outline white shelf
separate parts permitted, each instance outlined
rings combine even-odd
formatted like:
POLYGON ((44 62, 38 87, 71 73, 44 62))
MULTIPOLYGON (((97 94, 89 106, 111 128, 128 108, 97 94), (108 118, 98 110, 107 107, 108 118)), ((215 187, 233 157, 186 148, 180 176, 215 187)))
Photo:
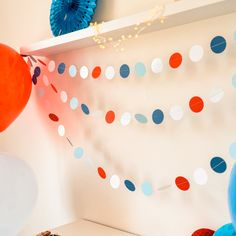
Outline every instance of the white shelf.
POLYGON ((77 222, 60 227, 53 230, 51 231, 55 234, 57 234, 63 236, 110 236, 135 236, 135 234, 132 234, 128 233, 118 230, 111 228, 107 226, 102 225, 83 220, 78 220, 77 222))
MULTIPOLYGON (((213 17, 236 12, 236 0, 181 0, 167 5, 165 9, 164 16, 166 19, 164 24, 162 24, 158 21, 156 21, 142 33, 151 32, 197 21, 213 17)), ((85 29, 64 35, 39 42, 26 46, 21 47, 21 53, 28 55, 46 56, 53 55, 76 49, 89 47, 97 44, 93 40, 93 36, 95 36, 96 30, 92 27, 90 27, 85 29)), ((150 10, 145 12, 123 18, 106 22, 102 26, 100 34, 109 35, 115 38, 123 34, 129 33, 135 26, 138 22, 142 22, 150 17, 150 10)))

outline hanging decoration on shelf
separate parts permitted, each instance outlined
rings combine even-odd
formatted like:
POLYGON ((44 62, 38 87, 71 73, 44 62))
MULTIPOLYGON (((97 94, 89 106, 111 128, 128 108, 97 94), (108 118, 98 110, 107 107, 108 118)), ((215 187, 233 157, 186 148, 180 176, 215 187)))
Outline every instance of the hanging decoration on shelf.
POLYGON ((53 33, 54 36, 57 36, 73 32, 82 29, 87 28, 92 20, 92 19, 94 15, 97 4, 97 0, 53 0, 51 6, 50 17, 50 21, 51 29, 53 33))
POLYGON ((103 26, 104 22, 100 23, 94 22, 96 23, 91 23, 90 26, 94 28, 95 34, 93 38, 94 42, 100 47, 98 48, 104 49, 108 47, 113 48, 118 52, 121 52, 125 50, 123 43, 129 40, 133 39, 137 39, 140 35, 143 32, 148 28, 152 26, 155 21, 160 20, 161 23, 164 23, 165 17, 164 18, 165 8, 166 4, 160 4, 156 5, 154 8, 149 11, 149 16, 141 22, 137 22, 133 30, 127 34, 123 34, 115 38, 111 36, 106 36, 102 35, 103 30, 103 26))
MULTIPOLYGON (((204 165, 208 165, 208 169, 197 166, 192 172, 192 176, 179 175, 172 176, 170 181, 166 185, 155 188, 153 182, 145 180, 139 181, 135 178, 129 178, 126 176, 122 176, 115 173, 110 168, 106 168, 105 165, 93 163, 95 167, 96 174, 103 182, 109 182, 111 188, 116 189, 122 188, 131 193, 140 191, 144 195, 148 197, 155 196, 161 191, 174 188, 177 191, 183 193, 192 189, 195 184, 201 187, 207 184, 210 178, 209 172, 213 173, 219 177, 229 169, 225 158, 214 154, 207 157, 207 161, 204 165)), ((66 77, 77 78, 86 79, 91 75, 91 81, 99 81, 104 70, 108 80, 115 78, 116 70, 119 71, 120 79, 124 80, 128 79, 132 73, 132 69, 130 65, 123 63, 117 68, 110 66, 103 70, 102 66, 96 65, 90 69, 84 64, 78 71, 75 63, 68 65, 64 62, 49 61, 47 65, 48 72, 56 74, 61 78, 66 77)), ((151 121, 156 125, 161 127, 166 119, 167 113, 163 110, 157 107, 151 111, 146 115, 139 111, 132 113, 128 111, 124 112, 119 117, 119 111, 111 108, 104 111, 103 120, 107 126, 111 126, 118 120, 122 126, 128 126, 134 120, 141 124, 146 124, 151 121)), ((92 117, 95 111, 74 94, 70 94, 66 91, 51 83, 47 74, 42 76, 42 83, 52 91, 54 91, 63 104, 68 106, 75 112, 80 111, 86 117, 92 117)), ((48 112, 48 118, 56 126, 58 135, 67 141, 70 147, 75 159, 79 160, 84 159, 88 159, 88 154, 85 148, 79 143, 74 143, 74 140, 70 137, 69 128, 63 122, 63 117, 55 112, 48 112)), ((148 67, 153 74, 162 73, 164 66, 163 61, 159 58, 154 58, 150 66, 143 63, 135 63, 134 69, 136 77, 143 77, 148 71, 148 67)), ((194 94, 186 100, 188 109, 194 116, 198 116, 200 112, 206 110, 209 106, 205 99, 194 94)), ((217 55, 224 52, 228 45, 226 39, 222 36, 215 36, 209 43, 210 50, 211 55, 217 55)), ((166 64, 173 73, 185 63, 182 62, 187 60, 182 52, 174 52, 169 58, 166 64)), ((190 61, 195 63, 200 61, 204 54, 203 46, 198 45, 193 45, 189 52, 189 57, 190 61)), ((222 232, 227 232, 232 229, 232 225, 229 227, 224 227, 216 232, 212 230, 203 228, 196 231, 191 235, 195 236, 205 235, 207 236, 218 235, 222 232)), ((183 117, 184 111, 183 106, 176 105, 169 108, 169 114, 172 119, 179 122, 183 117)), ((224 95, 224 89, 215 89, 210 95, 209 101, 213 103, 217 103, 221 101, 224 95)), ((229 148, 230 155, 236 159, 236 145, 232 144, 229 148)), ((39 77, 40 72, 36 64, 33 77, 39 77)), ((231 185, 234 186, 234 179, 231 185)), ((232 194, 232 200, 235 196, 232 194)))

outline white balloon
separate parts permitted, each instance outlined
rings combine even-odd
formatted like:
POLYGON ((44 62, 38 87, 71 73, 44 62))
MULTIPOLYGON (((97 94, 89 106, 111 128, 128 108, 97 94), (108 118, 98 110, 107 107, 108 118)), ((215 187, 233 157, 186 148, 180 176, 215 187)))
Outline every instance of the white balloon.
POLYGON ((0 236, 15 236, 21 231, 23 227, 27 222, 28 218, 32 212, 36 202, 38 192, 36 179, 34 174, 30 167, 23 161, 9 156, 4 154, 0 154, 0 236))

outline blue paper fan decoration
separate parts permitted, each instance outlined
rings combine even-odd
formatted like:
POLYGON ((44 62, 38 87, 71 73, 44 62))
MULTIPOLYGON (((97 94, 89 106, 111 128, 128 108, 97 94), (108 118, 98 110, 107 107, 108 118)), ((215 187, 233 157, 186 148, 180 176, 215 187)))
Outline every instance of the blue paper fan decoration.
POLYGON ((54 36, 57 36, 65 34, 79 30, 88 27, 94 15, 97 3, 97 0, 53 0, 51 6, 50 17, 50 21, 51 29, 53 33, 54 36))

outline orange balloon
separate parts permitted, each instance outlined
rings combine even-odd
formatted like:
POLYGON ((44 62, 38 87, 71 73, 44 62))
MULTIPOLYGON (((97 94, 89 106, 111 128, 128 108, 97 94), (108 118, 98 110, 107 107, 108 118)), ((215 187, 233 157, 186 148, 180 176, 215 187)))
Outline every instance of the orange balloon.
POLYGON ((4 131, 18 116, 22 111, 26 105, 29 99, 31 93, 32 85, 30 71, 27 64, 21 56, 21 55, 11 48, 3 44, 0 44, 0 132, 4 131))

